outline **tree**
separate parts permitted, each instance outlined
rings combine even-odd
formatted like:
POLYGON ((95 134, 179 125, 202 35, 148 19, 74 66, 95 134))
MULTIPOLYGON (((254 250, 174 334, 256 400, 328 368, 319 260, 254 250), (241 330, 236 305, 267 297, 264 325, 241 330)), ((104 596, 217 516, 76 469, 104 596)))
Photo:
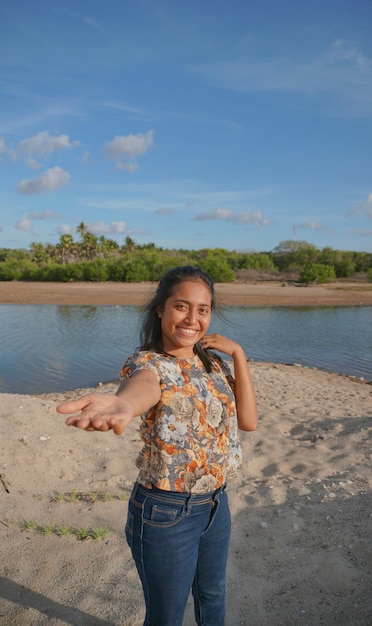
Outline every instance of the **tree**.
POLYGON ((74 243, 72 235, 68 234, 65 234, 60 236, 59 244, 58 242, 57 247, 60 253, 60 262, 64 265, 70 262, 73 255, 73 249, 74 243))
POLYGON ((314 282, 322 283, 331 282, 336 279, 336 273, 334 267, 332 266, 319 263, 311 263, 302 268, 299 278, 301 282, 309 283, 314 282))
POLYGON ((80 236, 83 241, 85 235, 89 232, 87 224, 86 224, 83 222, 81 222, 76 228, 76 232, 79 233, 80 236))
POLYGON ((316 246, 305 241, 286 240, 286 241, 279 242, 281 243, 273 249, 273 260, 276 266, 280 271, 287 270, 297 270, 309 263, 316 262, 319 252, 316 246))
POLYGON ((34 261, 40 266, 44 264, 48 261, 48 254, 43 244, 37 242, 33 242, 30 244, 31 256, 31 260, 34 261))
POLYGON ((116 251, 119 249, 119 245, 115 240, 108 238, 107 238, 103 235, 98 238, 99 244, 101 250, 104 254, 108 252, 116 251))
POLYGON ((98 239, 97 236, 87 231, 84 235, 83 240, 81 245, 83 253, 86 259, 93 260, 96 256, 99 249, 98 239))
POLYGON ((208 250, 206 256, 201 260, 200 265, 201 269, 209 274, 215 282, 231 282, 235 280, 235 274, 229 265, 225 255, 226 251, 222 249, 216 249, 214 250, 208 250))
POLYGON ((124 243, 123 250, 130 253, 131 252, 136 248, 136 242, 129 236, 127 236, 124 243))

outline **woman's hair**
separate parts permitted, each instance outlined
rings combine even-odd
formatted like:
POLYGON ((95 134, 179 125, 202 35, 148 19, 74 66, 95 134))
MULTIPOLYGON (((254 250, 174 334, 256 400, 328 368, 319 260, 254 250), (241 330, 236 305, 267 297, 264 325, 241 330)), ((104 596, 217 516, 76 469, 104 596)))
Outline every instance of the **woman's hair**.
MULTIPOLYGON (((151 350, 159 353, 163 352, 162 339, 161 321, 158 314, 159 308, 164 307, 166 301, 173 293, 175 288, 184 281, 203 281, 209 290, 211 297, 211 311, 215 310, 216 305, 213 280, 209 275, 197 267, 191 266, 178 266, 166 272, 160 279, 155 295, 145 308, 145 313, 140 336, 140 350, 151 350)), ((208 372, 212 370, 213 359, 208 350, 202 348, 200 344, 194 345, 194 353, 197 354, 205 366, 208 372)))

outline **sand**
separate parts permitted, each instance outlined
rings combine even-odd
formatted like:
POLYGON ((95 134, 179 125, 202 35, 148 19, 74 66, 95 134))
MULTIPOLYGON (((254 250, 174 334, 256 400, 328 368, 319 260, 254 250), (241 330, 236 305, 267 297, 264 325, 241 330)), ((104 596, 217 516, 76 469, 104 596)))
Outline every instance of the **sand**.
MULTIPOLYGON (((228 567, 227 626, 333 626, 366 626, 372 623, 371 494, 371 449, 369 440, 372 412, 372 385, 354 379, 302 367, 250 362, 258 397, 259 427, 254 433, 241 433, 244 456, 243 469, 227 485, 234 527, 228 567)), ((90 433, 67 427, 55 410, 56 404, 83 392, 55 393, 33 396, 0 393, 0 625, 9 626, 71 625, 76 626, 128 626, 143 616, 143 603, 140 585, 123 533, 129 492, 137 474, 133 462, 141 446, 136 419, 121 438, 110 433, 90 433), (77 537, 77 530, 95 531, 107 526, 107 533, 103 538, 82 540, 77 537)), ((194 625, 190 601, 183 626, 194 625)), ((99 386, 99 391, 114 392, 116 384, 99 386)))
MULTIPOLYGON (((312 284, 308 286, 298 283, 291 283, 275 281, 263 281, 259 282, 240 282, 216 284, 216 293, 218 302, 224 305, 266 306, 349 306, 372 305, 372 284, 367 282, 338 282, 321 285, 312 284)), ((150 299, 155 289, 155 283, 58 283, 0 282, 0 304, 11 304, 112 305, 142 305, 150 299)))

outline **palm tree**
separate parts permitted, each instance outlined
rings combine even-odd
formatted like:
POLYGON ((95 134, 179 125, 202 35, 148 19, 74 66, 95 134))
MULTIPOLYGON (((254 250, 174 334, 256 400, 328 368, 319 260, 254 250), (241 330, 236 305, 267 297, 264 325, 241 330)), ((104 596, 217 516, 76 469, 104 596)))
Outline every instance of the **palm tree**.
POLYGON ((88 227, 88 225, 82 221, 76 228, 76 232, 80 234, 81 239, 84 239, 84 236, 89 232, 88 227))
POLYGON ((85 256, 88 260, 93 260, 97 254, 99 248, 98 237, 90 232, 85 232, 82 243, 82 249, 85 256))
POLYGON ((31 252, 32 256, 32 260, 33 260, 40 266, 47 262, 48 258, 48 254, 43 244, 36 242, 32 242, 30 245, 31 252))
POLYGON ((66 264, 70 262, 71 257, 73 254, 73 247, 74 243, 72 235, 68 234, 63 234, 65 235, 61 235, 59 243, 58 242, 57 247, 60 253, 60 260, 62 264, 66 264))
POLYGON ((134 240, 129 236, 128 235, 125 239, 124 245, 123 248, 125 251, 130 252, 134 249, 136 248, 136 244, 134 240))

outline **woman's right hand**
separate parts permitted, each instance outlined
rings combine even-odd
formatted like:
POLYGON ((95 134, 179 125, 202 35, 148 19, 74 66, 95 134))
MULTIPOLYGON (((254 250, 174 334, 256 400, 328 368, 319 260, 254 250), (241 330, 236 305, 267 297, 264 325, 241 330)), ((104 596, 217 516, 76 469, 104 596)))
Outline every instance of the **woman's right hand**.
POLYGON ((104 432, 112 429, 116 435, 121 435, 124 431, 133 417, 129 403, 123 398, 112 394, 96 393, 85 395, 73 400, 64 402, 60 404, 56 407, 57 412, 63 414, 70 414, 66 421, 67 425, 72 426, 89 431, 99 431, 104 432), (77 415, 70 415, 78 412, 81 412, 77 415))
POLYGON ((121 435, 125 430, 133 418, 146 412, 160 400, 160 386, 156 376, 152 371, 144 369, 136 372, 130 377, 122 381, 116 394, 95 393, 82 396, 74 400, 63 402, 56 407, 57 412, 64 414, 70 414, 66 421, 67 425, 90 431, 99 431, 104 432, 112 429, 116 435, 121 435), (80 415, 70 415, 80 411, 80 415))

